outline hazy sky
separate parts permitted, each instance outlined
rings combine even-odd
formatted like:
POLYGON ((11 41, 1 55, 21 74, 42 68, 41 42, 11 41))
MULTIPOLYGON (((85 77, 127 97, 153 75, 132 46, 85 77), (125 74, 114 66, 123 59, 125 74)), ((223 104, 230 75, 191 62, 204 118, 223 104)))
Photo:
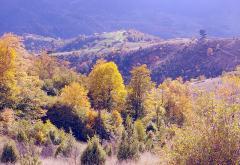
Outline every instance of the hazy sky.
POLYGON ((190 36, 196 33, 201 28, 207 29, 210 34, 217 36, 231 36, 240 34, 240 0, 1 0, 0 11, 0 33, 11 31, 18 33, 33 33, 56 36, 71 37, 78 34, 90 34, 95 32, 110 31, 132 28, 145 32, 158 35, 165 37, 186 36, 190 36))

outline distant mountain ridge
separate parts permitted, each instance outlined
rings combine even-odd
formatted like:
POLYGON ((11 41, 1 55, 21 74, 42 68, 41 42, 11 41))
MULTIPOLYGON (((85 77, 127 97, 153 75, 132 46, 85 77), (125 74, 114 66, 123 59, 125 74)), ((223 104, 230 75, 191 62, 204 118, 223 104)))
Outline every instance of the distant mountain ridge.
POLYGON ((49 54, 63 60, 69 61, 71 66, 81 73, 88 74, 97 60, 102 58, 110 61, 114 61, 118 66, 126 81, 128 81, 130 75, 129 71, 135 66, 146 64, 152 72, 152 79, 158 83, 169 77, 174 79, 180 76, 187 80, 203 75, 207 77, 216 77, 222 74, 223 71, 230 71, 234 70, 236 66, 240 64, 240 38, 211 38, 204 40, 196 38, 179 38, 166 40, 139 32, 135 30, 123 30, 114 32, 96 34, 88 36, 81 36, 71 39, 65 40, 50 38, 46 38, 38 36, 30 35, 25 36, 25 44, 27 49, 33 52, 43 50, 47 50, 49 54))
POLYGON ((240 35, 240 25, 239 21, 240 17, 240 11, 237 7, 240 6, 240 0, 200 0, 198 1, 188 0, 104 0, 20 0, 1 0, 0 11, 0 33, 11 32, 21 35, 25 33, 29 33, 52 37, 71 38, 81 34, 89 35, 95 33, 109 32, 124 29, 136 29, 143 32, 159 36, 163 38, 189 37, 196 35, 200 29, 206 29, 211 36, 223 37, 240 35))

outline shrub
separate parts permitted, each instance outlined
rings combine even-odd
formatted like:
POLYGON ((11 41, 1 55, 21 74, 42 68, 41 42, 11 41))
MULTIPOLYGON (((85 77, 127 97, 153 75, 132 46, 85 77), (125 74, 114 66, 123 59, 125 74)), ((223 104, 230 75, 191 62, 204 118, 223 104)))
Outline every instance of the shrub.
POLYGON ((55 155, 55 157, 61 154, 65 157, 70 157, 72 153, 73 147, 76 143, 74 137, 70 134, 66 135, 65 137, 60 144, 56 150, 55 155))
POLYGON ((0 114, 0 121, 2 121, 6 123, 10 123, 9 124, 13 122, 14 120, 14 113, 12 109, 6 108, 5 109, 4 108, 0 114))
POLYGON ((39 121, 33 125, 33 130, 31 132, 31 136, 35 138, 35 140, 36 144, 43 145, 43 144, 47 144, 49 141, 49 132, 52 131, 57 130, 55 126, 49 121, 48 121, 45 123, 41 122, 43 121, 39 121))
POLYGON ((88 141, 88 145, 84 152, 83 153, 81 157, 81 163, 84 165, 101 165, 105 164, 106 158, 106 154, 103 148, 100 144, 99 142, 99 138, 95 136, 90 140, 88 141))
POLYGON ((19 130, 17 134, 17 138, 16 136, 18 142, 26 142, 28 139, 26 132, 22 130, 19 130))
POLYGON ((109 140, 110 134, 107 128, 107 125, 102 116, 98 115, 98 117, 97 117, 93 126, 93 128, 98 136, 103 139, 105 139, 109 140))
POLYGON ((34 142, 35 141, 32 140, 28 141, 28 142, 24 144, 24 153, 21 154, 20 160, 20 164, 23 165, 41 165, 40 157, 40 153, 41 153, 39 148, 35 145, 34 146, 34 142))
POLYGON ((153 133, 153 132, 150 131, 150 133, 149 131, 145 142, 145 150, 150 151, 154 149, 153 133))
POLYGON ((73 134, 78 140, 87 141, 88 136, 91 137, 93 136, 93 132, 87 128, 86 129, 86 124, 84 120, 85 117, 80 115, 76 109, 74 107, 60 103, 57 103, 51 107, 47 113, 47 116, 51 122, 59 128, 63 128, 66 132, 70 132, 70 129, 73 133, 73 134))
POLYGON ((138 138, 139 141, 143 142, 146 138, 146 131, 143 124, 141 120, 137 120, 135 123, 135 127, 138 138))
POLYGON ((18 160, 19 154, 18 149, 17 151, 16 144, 14 142, 10 142, 6 144, 5 144, 3 148, 3 151, 1 157, 1 162, 4 163, 14 163, 18 160))
MULTIPOLYGON (((221 99, 221 93, 217 93, 216 95, 203 93, 203 94, 196 97, 194 111, 197 112, 191 115, 192 122, 182 128, 177 127, 173 127, 174 133, 174 137, 172 138, 171 147, 167 150, 170 155, 170 164, 185 164, 189 165, 202 164, 239 164, 240 156, 239 150, 240 146, 239 139, 240 139, 239 114, 239 105, 236 106, 236 102, 231 103, 221 99)), ((239 84, 239 80, 237 83, 239 84)))
POLYGON ((109 144, 105 146, 104 149, 104 150, 108 156, 112 156, 113 152, 112 154, 113 150, 112 152, 112 148, 111 144, 109 144))
POLYGON ((157 131, 157 127, 155 123, 151 122, 147 125, 146 131, 148 132, 153 131, 151 132, 156 132, 157 131))
POLYGON ((93 137, 95 133, 96 134, 102 139, 104 139, 108 140, 110 136, 110 132, 114 131, 113 125, 110 120, 111 119, 111 115, 107 112, 103 111, 99 115, 96 111, 92 110, 85 111, 69 105, 65 105, 65 104, 59 102, 52 106, 47 113, 48 118, 52 121, 51 122, 59 128, 63 128, 66 132, 68 132, 72 131, 73 135, 79 140, 83 141, 87 141, 89 137, 93 137))
POLYGON ((63 131, 61 130, 60 132, 56 131, 50 131, 49 133, 49 137, 52 143, 52 144, 57 145, 61 144, 61 142, 62 142, 64 137, 62 136, 65 136, 63 131))

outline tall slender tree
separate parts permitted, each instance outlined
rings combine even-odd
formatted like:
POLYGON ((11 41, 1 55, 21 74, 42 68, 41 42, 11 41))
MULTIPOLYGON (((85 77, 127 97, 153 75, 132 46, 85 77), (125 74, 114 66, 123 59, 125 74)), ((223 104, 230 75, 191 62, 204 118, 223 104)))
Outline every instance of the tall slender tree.
POLYGON ((151 80, 151 75, 150 77, 151 72, 150 71, 147 67, 147 65, 141 65, 143 66, 136 67, 135 66, 131 72, 131 76, 132 74, 131 80, 128 86, 128 93, 129 91, 128 100, 128 109, 129 109, 134 112, 131 112, 135 120, 144 117, 146 110, 145 112, 144 104, 143 104, 146 97, 147 93, 151 91, 151 90, 154 86, 154 84, 151 80))
POLYGON ((12 106, 17 92, 16 75, 16 71, 15 66, 16 68, 16 62, 17 50, 21 47, 21 43, 19 38, 11 34, 7 34, 0 38, 0 109, 4 109, 2 108, 12 106))

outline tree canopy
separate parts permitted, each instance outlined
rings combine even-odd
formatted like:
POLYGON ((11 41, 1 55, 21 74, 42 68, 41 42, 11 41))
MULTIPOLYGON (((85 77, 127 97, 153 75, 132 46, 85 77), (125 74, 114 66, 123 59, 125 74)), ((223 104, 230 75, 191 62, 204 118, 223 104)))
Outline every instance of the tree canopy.
POLYGON ((89 93, 92 100, 93 106, 95 109, 100 110, 107 109, 105 110, 111 111, 115 110, 115 109, 120 111, 122 108, 125 102, 127 92, 126 91, 124 84, 123 79, 118 69, 118 68, 114 62, 110 62, 98 61, 98 62, 94 67, 92 71, 89 75, 89 93))

